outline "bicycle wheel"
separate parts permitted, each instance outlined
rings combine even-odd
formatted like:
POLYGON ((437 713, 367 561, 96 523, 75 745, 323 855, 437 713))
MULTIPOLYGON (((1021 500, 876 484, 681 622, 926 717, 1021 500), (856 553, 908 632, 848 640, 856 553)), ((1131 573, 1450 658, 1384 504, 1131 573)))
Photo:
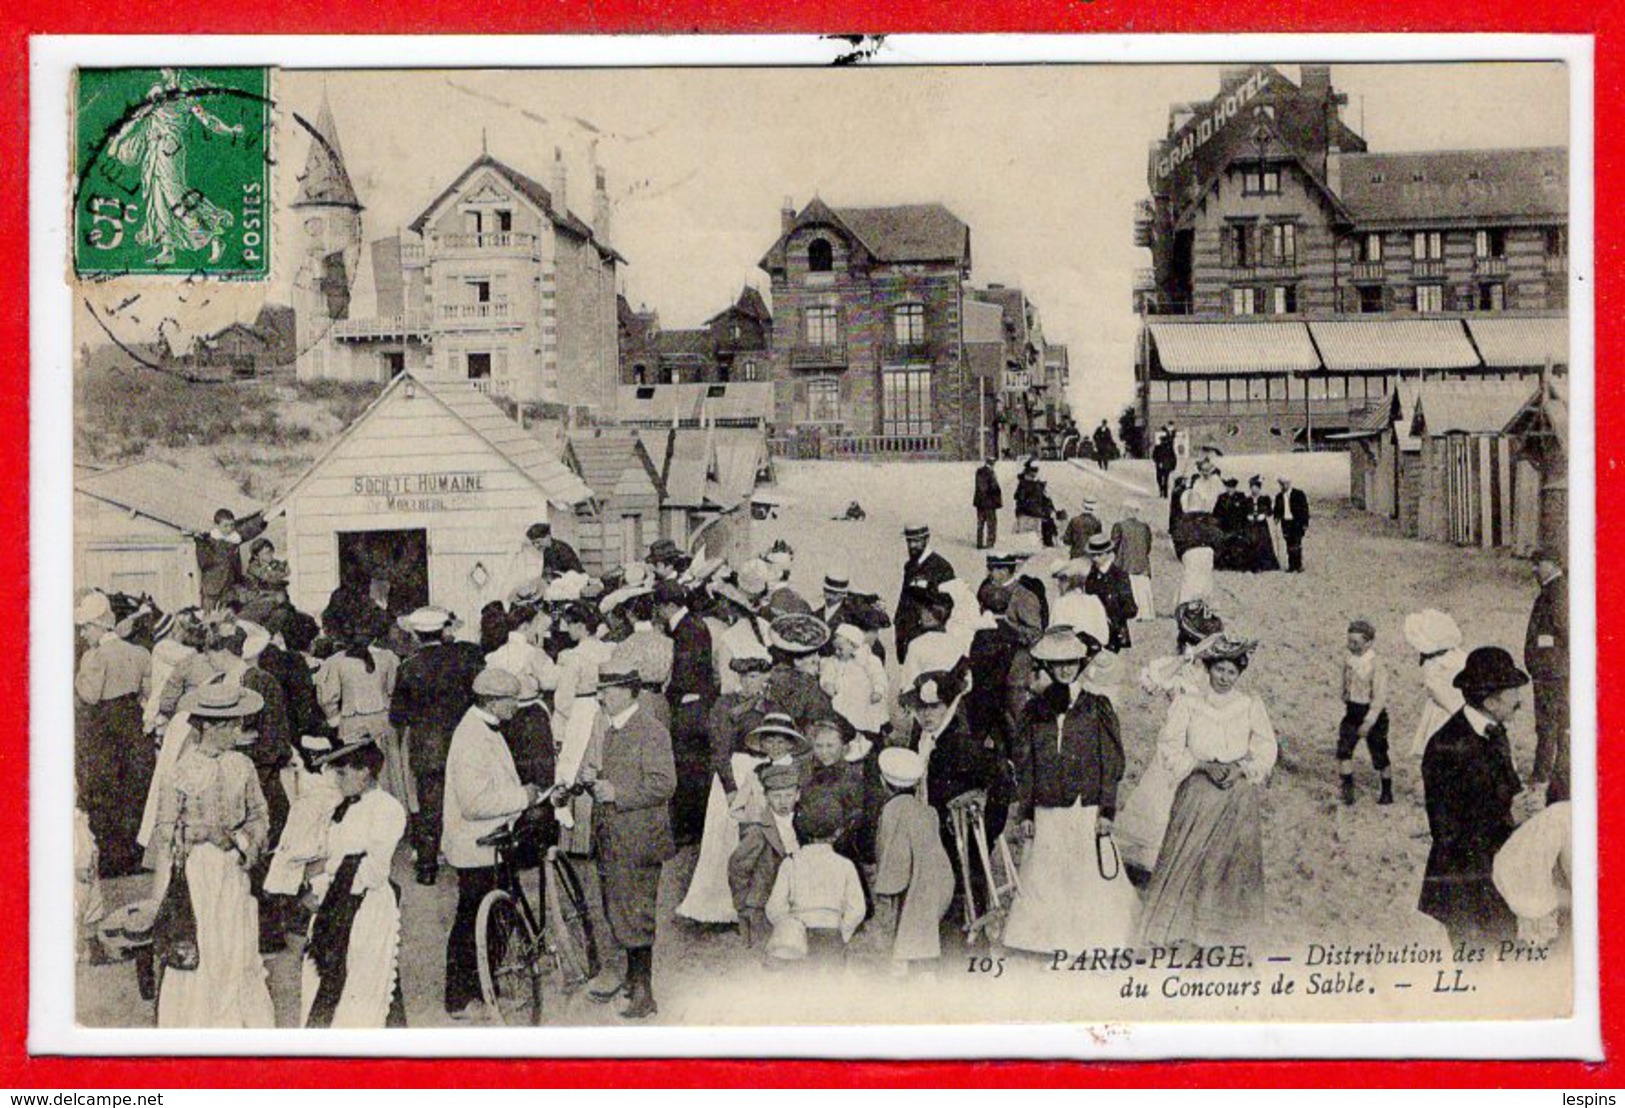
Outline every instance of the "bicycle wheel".
POLYGON ((482 993, 487 1006, 504 1025, 539 1025, 541 1014, 541 964, 537 942, 510 893, 499 888, 487 894, 480 904, 476 921, 477 964, 482 993))
POLYGON ((546 897, 547 923, 551 942, 557 956, 566 988, 572 988, 595 977, 602 968, 584 888, 574 868, 564 855, 555 850, 548 856, 546 897))

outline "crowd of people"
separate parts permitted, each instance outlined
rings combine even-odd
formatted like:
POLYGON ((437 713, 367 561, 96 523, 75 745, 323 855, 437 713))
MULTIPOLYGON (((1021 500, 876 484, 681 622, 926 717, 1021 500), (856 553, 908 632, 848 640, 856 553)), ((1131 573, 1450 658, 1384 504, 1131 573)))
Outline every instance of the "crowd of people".
MULTIPOLYGON (((1243 679, 1255 649, 1213 597, 1214 570, 1250 569, 1279 542, 1289 568, 1301 571, 1308 502, 1292 488, 1227 509, 1218 452, 1201 452, 1190 474, 1168 483, 1181 576, 1173 652, 1144 666, 1139 681, 1166 709, 1155 749, 1131 792, 1117 701, 1134 626, 1153 619, 1150 528, 1132 502, 1110 526, 1086 500, 1062 533, 1034 461, 1021 472, 1050 510, 1035 516, 1031 489, 1016 491, 1017 517, 1040 521, 1069 554, 1044 574, 995 544, 1002 493, 990 466, 978 473, 972 498, 985 562, 974 585, 936 548, 924 523, 904 529, 902 587, 893 604, 860 588, 835 560, 823 564, 821 596, 802 596, 789 584, 797 555, 785 542, 732 566, 658 540, 643 559, 594 578, 543 523, 533 526, 506 595, 479 613, 477 642, 461 635, 458 615, 431 605, 396 615, 378 590, 342 588, 318 619, 293 609, 275 551, 224 513, 210 542, 209 606, 172 613, 92 590, 76 605, 81 922, 95 920, 97 878, 152 872, 146 927, 163 974, 156 1013, 160 1026, 270 1027, 264 955, 299 942, 304 1026, 391 1027, 405 1022, 398 975, 403 890, 390 879, 403 841, 420 888, 454 874, 458 905, 445 943, 444 1008, 456 1020, 480 1014, 475 925, 479 904, 499 879, 489 833, 522 818, 540 843, 592 861, 615 957, 589 994, 635 1020, 658 1012, 652 948, 671 920, 656 911, 661 872, 683 850, 695 858, 676 916, 716 929, 735 927, 753 957, 828 969, 850 961, 904 976, 980 931, 1018 952, 1247 943, 1264 928, 1263 794, 1279 752, 1268 709, 1243 679)), ((1450 616, 1427 610, 1405 621, 1430 700, 1415 733, 1433 842, 1419 906, 1458 939, 1491 939, 1518 931, 1518 905, 1550 901, 1526 890, 1561 871, 1549 816, 1516 865, 1498 860, 1533 803, 1512 762, 1505 731, 1531 678, 1498 646, 1467 651, 1450 616)), ((1567 800, 1566 607, 1556 558, 1541 556, 1542 593, 1524 655, 1533 679, 1547 801, 1567 800)), ((1389 676, 1369 622, 1354 622, 1342 671, 1343 719, 1329 725, 1346 803, 1355 803, 1352 762, 1364 743, 1389 804, 1389 676)), ((86 929, 86 958, 107 957, 86 929)))

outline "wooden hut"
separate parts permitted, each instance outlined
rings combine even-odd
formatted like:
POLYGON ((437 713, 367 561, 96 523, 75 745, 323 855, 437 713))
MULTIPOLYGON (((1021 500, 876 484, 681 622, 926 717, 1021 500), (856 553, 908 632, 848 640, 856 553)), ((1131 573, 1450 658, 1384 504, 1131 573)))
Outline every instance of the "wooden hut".
POLYGON ((1411 429, 1421 444, 1421 477, 1418 538, 1471 546, 1492 547, 1511 543, 1513 531, 1513 476, 1510 440, 1501 432, 1530 395, 1526 381, 1483 381, 1426 383, 1420 386, 1411 429))
POLYGON ((1548 374, 1503 429, 1510 443, 1513 468, 1513 521, 1511 547, 1522 556, 1540 547, 1566 553, 1568 513, 1568 410, 1566 377, 1548 374))
POLYGON ((502 598, 516 582, 517 558, 529 524, 547 519, 560 539, 577 542, 578 510, 592 511, 592 491, 542 441, 508 417, 495 402, 468 383, 422 380, 403 372, 276 502, 286 512, 292 600, 303 611, 320 612, 340 583, 364 586, 370 577, 390 581, 390 609, 403 612, 430 602, 462 615, 466 635, 477 631, 479 609, 488 601, 502 598))
POLYGON ((1350 450, 1350 501, 1358 508, 1398 523, 1403 534, 1416 538, 1419 528, 1419 504, 1421 492, 1421 443, 1411 432, 1419 386, 1415 382, 1399 381, 1392 387, 1386 397, 1356 419, 1349 432, 1328 437, 1348 442, 1350 450))
POLYGON ((752 517, 749 505, 759 489, 774 483, 774 469, 764 428, 683 427, 660 429, 640 429, 637 433, 658 468, 665 497, 662 503, 663 534, 687 549, 712 556, 743 557, 755 553, 750 540, 752 517), (695 541, 703 533, 703 544, 695 541))
POLYGON ((610 428, 583 429, 570 435, 563 460, 585 483, 593 494, 592 506, 577 510, 577 549, 588 572, 598 576, 615 566, 642 560, 651 542, 665 536, 662 504, 665 496, 661 475, 640 437, 634 431, 610 428))
POLYGON ((159 460, 143 460, 108 469, 75 466, 74 497, 74 582, 76 589, 92 587, 132 594, 148 594, 166 611, 200 603, 195 543, 185 532, 205 532, 213 527, 214 512, 225 507, 240 517, 250 515, 261 507, 226 480, 186 471, 159 460))

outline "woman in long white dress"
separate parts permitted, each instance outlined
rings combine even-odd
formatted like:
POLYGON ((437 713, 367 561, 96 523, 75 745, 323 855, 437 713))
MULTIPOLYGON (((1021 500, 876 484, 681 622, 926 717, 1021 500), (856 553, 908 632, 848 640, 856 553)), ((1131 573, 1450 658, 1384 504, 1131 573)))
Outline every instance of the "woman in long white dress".
POLYGON ((158 1027, 269 1028, 276 1024, 259 944, 258 907, 250 889, 249 872, 264 851, 269 830, 268 810, 252 762, 235 749, 243 740, 242 720, 264 709, 260 695, 233 684, 216 683, 187 694, 179 704, 192 728, 160 799, 154 833, 156 873, 154 901, 162 905, 176 864, 184 871, 195 921, 197 957, 196 969, 165 968, 158 1003, 158 1027))
POLYGON ((1180 784, 1148 892, 1139 945, 1171 947, 1183 944, 1212 946, 1257 940, 1265 917, 1261 810, 1262 792, 1278 756, 1277 739, 1262 700, 1236 687, 1256 644, 1219 635, 1200 652, 1208 673, 1209 687, 1198 695, 1183 696, 1174 702, 1159 741, 1159 754, 1180 784))
POLYGON ((328 771, 343 796, 327 836, 327 855, 322 871, 311 880, 311 895, 317 904, 302 965, 302 1024, 307 1027, 373 1028, 404 1024, 404 1013, 398 1004, 398 957, 401 917, 397 892, 390 879, 392 860, 406 828, 407 814, 401 803, 378 786, 386 755, 370 738, 364 738, 327 756, 328 771))
POLYGON ((1044 686, 1027 707, 1014 749, 1024 833, 1032 841, 1020 871, 1020 886, 1002 936, 1006 947, 1036 952, 1127 947, 1134 935, 1139 902, 1111 838, 1116 792, 1124 767, 1119 722, 1109 700, 1084 688, 1084 667, 1100 646, 1060 627, 1042 637, 1031 650, 1044 686))
MULTIPOLYGON (((1128 866, 1148 878, 1155 868, 1178 784, 1166 762, 1153 749, 1138 781, 1121 808, 1115 824, 1115 836, 1128 866)), ((1223 631, 1223 620, 1200 600, 1179 605, 1175 617, 1178 630, 1176 654, 1151 661, 1141 671, 1141 686, 1149 695, 1162 697, 1169 706, 1183 696, 1200 694, 1208 685, 1207 673, 1199 657, 1201 646, 1223 631)))

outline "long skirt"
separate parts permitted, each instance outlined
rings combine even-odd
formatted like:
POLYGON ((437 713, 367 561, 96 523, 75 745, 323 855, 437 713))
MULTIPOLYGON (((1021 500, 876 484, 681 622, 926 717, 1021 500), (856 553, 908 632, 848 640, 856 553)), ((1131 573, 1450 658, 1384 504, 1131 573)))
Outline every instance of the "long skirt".
POLYGON ((1149 887, 1141 934, 1141 946, 1170 946, 1183 943, 1205 946, 1247 942, 1258 938, 1264 916, 1264 874, 1261 835, 1260 789, 1244 780, 1222 790, 1204 774, 1193 771, 1179 786, 1155 873, 1149 887))
POLYGON ((197 970, 165 969, 158 1001, 158 1026, 162 1028, 212 1028, 255 1029, 275 1027, 274 1012, 267 985, 267 972, 259 950, 258 906, 251 893, 248 873, 237 864, 236 856, 206 843, 190 847, 185 870, 196 922, 199 961, 197 970))
POLYGON ((1127 863, 1149 873, 1155 870, 1168 825, 1178 783, 1154 750, 1140 779, 1119 810, 1114 826, 1114 836, 1127 863))
POLYGON ((389 722, 387 712, 344 716, 338 726, 338 738, 345 743, 357 742, 364 737, 371 738, 385 754, 385 764, 378 782, 386 793, 401 803, 409 814, 419 811, 415 776, 411 770, 409 752, 399 733, 389 722))
MULTIPOLYGON (((684 899, 676 910, 678 915, 697 922, 723 924, 736 923, 738 918, 729 881, 729 861, 739 842, 739 823, 730 809, 720 777, 713 775, 698 859, 684 899)), ((759 756, 738 752, 732 758, 733 773, 736 781, 752 774, 754 766, 762 760, 759 756)))
MULTIPOLYGON (((401 916, 394 890, 386 886, 367 891, 355 916, 346 949, 344 983, 341 995, 330 1026, 334 1028, 385 1028, 394 992, 397 973, 401 916)), ((306 956, 302 964, 301 987, 301 1027, 307 1023, 320 983, 314 960, 306 956)))
POLYGON ((1039 807, 1034 811, 1035 835, 1020 871, 1020 890, 1011 909, 1002 940, 1007 947, 1036 952, 1126 947, 1133 939, 1140 902, 1109 839, 1096 841, 1097 806, 1083 806, 1081 801, 1068 808, 1039 807))
POLYGON ((1199 546, 1187 549, 1181 559, 1182 572, 1178 600, 1181 604, 1194 600, 1210 598, 1213 587, 1214 551, 1212 547, 1199 546))
POLYGON ((1155 621, 1156 617, 1152 580, 1148 574, 1130 576, 1130 583, 1137 610, 1135 622, 1155 621))
POLYGON ((1283 531, 1279 521, 1271 518, 1268 522, 1269 537, 1276 564, 1277 569, 1287 565, 1288 561, 1287 549, 1283 531))
POLYGON ((1254 573, 1279 571, 1284 563, 1276 555, 1271 525, 1263 520, 1250 520, 1245 531, 1249 549, 1247 570, 1254 573))

